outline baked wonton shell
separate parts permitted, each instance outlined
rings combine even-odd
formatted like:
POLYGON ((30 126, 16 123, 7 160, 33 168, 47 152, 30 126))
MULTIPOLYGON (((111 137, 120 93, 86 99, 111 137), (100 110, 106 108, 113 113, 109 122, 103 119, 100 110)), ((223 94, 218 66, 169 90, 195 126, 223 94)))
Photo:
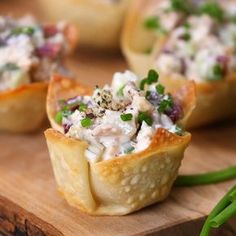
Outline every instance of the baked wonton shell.
MULTIPOLYGON (((5 131, 10 132, 21 133, 32 132, 38 130, 46 119, 46 98, 47 92, 48 82, 36 82, 32 83, 26 84, 14 89, 0 92, 0 131, 5 131)), ((69 44, 68 52, 70 53, 75 47, 77 43, 78 39, 77 31, 73 25, 68 25, 65 29, 65 34, 69 44)))
POLYGON ((19 132, 30 132, 38 129, 46 118, 45 103, 47 91, 48 83, 41 82, 39 83, 32 83, 24 85, 16 89, 10 91, 0 92, 0 131, 19 132))
MULTIPOLYGON (((58 99, 73 97, 77 95, 91 94, 92 90, 90 88, 82 86, 77 82, 55 75, 50 81, 47 99, 47 113, 53 129, 46 130, 45 134, 53 168, 59 190, 69 204, 81 210, 94 215, 124 215, 135 211, 151 204, 164 200, 168 195, 175 179, 184 154, 185 149, 190 141, 191 135, 186 132, 183 136, 179 136, 162 129, 158 129, 154 137, 150 146, 144 151, 108 160, 95 163, 89 163, 85 156, 85 151, 88 146, 86 141, 76 139, 68 137, 61 133, 62 129, 54 120, 55 115, 58 108, 57 103, 58 99)), ((185 99, 193 102, 194 90, 194 86, 190 84, 177 89, 175 95, 178 100, 185 99)), ((193 105, 190 101, 189 105, 182 103, 187 116, 191 110, 193 105)))
MULTIPOLYGON (((156 68, 155 61, 156 56, 166 41, 166 37, 156 37, 155 32, 145 29, 143 22, 145 9, 151 5, 148 4, 153 4, 158 5, 162 0, 158 1, 148 0, 147 1, 141 0, 133 1, 133 4, 128 13, 123 30, 122 37, 122 49, 125 56, 133 71, 135 72, 140 76, 145 76, 150 68, 156 68), (150 47, 154 48, 150 54, 144 52, 150 47)), ((234 73, 229 75, 221 81, 205 82, 196 83, 196 107, 189 118, 186 127, 191 128, 197 127, 208 124, 228 118, 236 116, 236 110, 235 106, 236 96, 236 73, 234 73)), ((188 79, 187 78, 181 77, 175 77, 170 75, 166 76, 161 75, 161 82, 166 86, 173 86, 176 82, 176 80, 181 80, 180 84, 188 79)))
POLYGON ((121 28, 126 10, 129 4, 130 0, 122 0, 112 3, 94 0, 49 0, 37 0, 49 19, 51 21, 66 20, 76 25, 80 34, 80 45, 90 47, 104 49, 119 49, 120 34, 121 28))

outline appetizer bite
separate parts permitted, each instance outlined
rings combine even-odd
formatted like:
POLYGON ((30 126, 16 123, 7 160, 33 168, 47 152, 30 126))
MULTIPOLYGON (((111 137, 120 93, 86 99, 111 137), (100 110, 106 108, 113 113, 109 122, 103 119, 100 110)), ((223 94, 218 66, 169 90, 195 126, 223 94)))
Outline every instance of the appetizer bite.
POLYGON ((77 26, 80 33, 80 45, 90 48, 92 47, 95 48, 113 50, 119 48, 121 27, 122 27, 123 20, 130 1, 131 0, 73 0, 75 1, 67 0, 49 0, 37 0, 42 8, 44 12, 50 21, 66 20, 72 23, 77 26))
POLYGON ((236 32, 236 2, 231 0, 221 1, 204 1, 162 0, 158 1, 150 0, 146 1, 142 0, 134 1, 125 24, 122 41, 123 51, 133 70, 140 75, 144 75, 150 67, 157 68, 160 72, 163 84, 171 83, 175 83, 175 80, 194 80, 196 84, 197 94, 197 105, 190 118, 187 125, 189 127, 194 127, 218 121, 228 117, 232 117, 236 115, 236 111, 234 103, 236 99, 236 46, 235 42, 236 32), (171 78, 166 81, 166 77, 171 78))
POLYGON ((52 72, 58 71, 63 72, 64 69, 62 61, 63 57, 72 49, 76 39, 76 33, 72 27, 62 22, 55 25, 41 25, 29 16, 16 20, 12 18, 2 16, 0 19, 0 130, 15 132, 26 132, 33 131, 40 127, 46 116, 45 106, 48 81, 52 72))
POLYGON ((129 71, 114 74, 111 86, 106 85, 102 88, 97 86, 94 91, 71 80, 55 75, 50 82, 47 100, 47 113, 53 129, 46 130, 45 134, 56 180, 60 191, 69 204, 90 214, 99 215, 123 215, 133 212, 146 206, 163 200, 167 197, 178 172, 185 150, 190 141, 191 135, 184 131, 183 127, 195 104, 195 88, 193 82, 175 85, 175 89, 171 88, 167 91, 158 81, 158 75, 156 71, 150 70, 147 77, 141 81, 136 75, 129 71))

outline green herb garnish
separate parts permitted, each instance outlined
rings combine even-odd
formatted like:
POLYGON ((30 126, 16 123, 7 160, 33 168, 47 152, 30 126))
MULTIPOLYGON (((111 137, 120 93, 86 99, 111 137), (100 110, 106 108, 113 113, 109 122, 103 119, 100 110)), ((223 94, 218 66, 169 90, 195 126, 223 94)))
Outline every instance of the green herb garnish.
POLYGON ((172 108, 172 107, 174 103, 172 98, 171 95, 166 95, 167 97, 163 99, 160 103, 158 108, 158 112, 163 113, 167 111, 168 109, 172 108))
POLYGON ((157 82, 159 78, 159 74, 154 70, 152 69, 150 70, 149 70, 147 79, 147 83, 150 84, 157 82))
POLYGON ((146 28, 150 29, 154 29, 159 28, 160 24, 160 20, 159 17, 155 16, 150 16, 152 17, 147 18, 144 23, 146 28))
POLYGON ((87 108, 87 105, 83 103, 80 103, 79 106, 79 110, 80 112, 84 112, 87 108))
POLYGON ((175 183, 176 186, 188 186, 203 185, 216 183, 221 182, 232 179, 235 179, 236 177, 236 166, 234 166, 222 170, 216 171, 211 172, 203 174, 187 175, 179 175, 175 183))
POLYGON ((83 119, 82 118, 81 123, 82 127, 88 127, 92 125, 92 120, 89 118, 87 117, 83 119))
POLYGON ((236 209, 235 202, 232 198, 231 200, 231 194, 235 194, 236 190, 236 189, 235 185, 233 188, 231 188, 229 192, 224 195, 224 196, 217 204, 210 213, 206 220, 202 229, 200 233, 200 236, 207 236, 211 233, 210 232, 211 227, 216 227, 215 222, 217 222, 217 227, 218 227, 225 222, 236 213, 236 209), (229 209, 233 214, 227 214, 229 213, 229 209), (220 218, 220 223, 219 221, 220 218))
POLYGON ((125 114, 121 114, 120 117, 122 121, 128 121, 132 120, 133 115, 131 113, 127 113, 125 114))
POLYGON ((181 40, 182 39, 185 41, 189 41, 191 38, 191 34, 188 32, 186 32, 181 36, 181 40))
POLYGON ((18 65, 14 63, 7 63, 0 69, 12 71, 15 70, 19 70, 20 69, 18 65))
POLYGON ((180 135, 178 136, 182 136, 184 132, 182 128, 178 125, 175 125, 175 134, 180 135))
POLYGON ((215 81, 220 80, 223 78, 223 70, 220 64, 217 64, 213 66, 212 71, 212 76, 208 79, 211 80, 217 80, 215 81))
POLYGON ((30 36, 32 36, 35 31, 34 28, 30 27, 18 27, 20 28, 16 28, 11 31, 11 34, 14 35, 26 34, 30 36))
POLYGON ((158 16, 152 16, 148 17, 146 20, 145 18, 144 25, 147 29, 155 30, 160 33, 164 34, 167 33, 166 31, 161 24, 160 19, 158 16))
POLYGON ((131 153, 135 148, 132 146, 130 146, 124 150, 124 153, 127 154, 131 153))
POLYGON ((153 122, 153 120, 151 116, 146 112, 140 112, 138 115, 138 120, 141 124, 143 121, 146 122, 147 125, 152 126, 153 122))
POLYGON ((146 99, 151 95, 151 91, 146 91, 145 97, 146 99))
POLYGON ((170 0, 171 4, 171 9, 174 11, 181 12, 187 14, 191 13, 191 7, 188 3, 187 4, 185 0, 170 0))
POLYGON ((140 85, 140 89, 143 90, 144 90, 145 86, 145 84, 152 85, 150 84, 158 82, 159 76, 159 75, 155 70, 151 69, 152 70, 149 70, 147 78, 145 78, 141 81, 140 85))
POLYGON ((191 25, 187 22, 186 21, 183 25, 184 28, 188 30, 190 29, 191 25))
POLYGON ((6 71, 13 71, 21 69, 14 63, 6 63, 6 64, 0 67, 0 76, 6 71))
POLYGON ((55 116, 54 118, 57 123, 60 124, 62 123, 63 116, 63 112, 62 111, 58 111, 55 116))
POLYGON ((146 82, 147 84, 147 79, 143 79, 142 81, 141 79, 140 85, 140 89, 143 90, 144 90, 145 86, 146 82))
POLYGON ((122 86, 121 86, 117 92, 117 95, 120 96, 124 96, 124 90, 123 92, 125 85, 124 85, 122 86))
POLYGON ((206 2, 206 3, 200 6, 199 10, 200 14, 206 14, 215 19, 219 21, 220 22, 222 22, 224 19, 225 12, 224 11, 221 7, 220 5, 215 2, 206 2))
POLYGON ((156 87, 156 90, 158 94, 164 94, 165 90, 165 88, 162 84, 158 84, 156 87))
POLYGON ((67 116, 71 115, 72 112, 69 110, 68 106, 64 106, 61 110, 57 112, 54 118, 57 123, 59 124, 63 123, 62 122, 63 117, 69 117, 67 116))

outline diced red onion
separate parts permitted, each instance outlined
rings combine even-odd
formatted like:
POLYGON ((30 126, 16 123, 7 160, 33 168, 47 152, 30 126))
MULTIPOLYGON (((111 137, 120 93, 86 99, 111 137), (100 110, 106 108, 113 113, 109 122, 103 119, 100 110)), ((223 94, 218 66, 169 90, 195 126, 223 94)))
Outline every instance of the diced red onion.
POLYGON ((53 43, 47 43, 41 47, 36 49, 36 53, 37 53, 39 57, 46 57, 53 58, 57 57, 60 52, 62 48, 62 45, 57 43, 51 44, 53 43))
POLYGON ((46 24, 43 28, 44 34, 46 38, 55 36, 58 32, 58 30, 56 26, 57 25, 49 24, 47 26, 46 24))
POLYGON ((170 109, 165 112, 174 123, 180 119, 182 118, 183 112, 182 108, 179 104, 175 103, 174 103, 171 109, 170 109))
POLYGON ((69 130, 71 126, 71 124, 63 124, 64 132, 65 133, 67 133, 69 130))

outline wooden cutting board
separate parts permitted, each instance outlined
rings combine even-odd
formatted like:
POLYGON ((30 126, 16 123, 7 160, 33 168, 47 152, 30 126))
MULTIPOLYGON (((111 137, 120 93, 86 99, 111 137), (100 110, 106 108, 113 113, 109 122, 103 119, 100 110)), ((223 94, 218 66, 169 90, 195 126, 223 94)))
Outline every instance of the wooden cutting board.
MULTIPOLYGON (((57 191, 43 133, 46 126, 39 133, 28 135, 22 135, 0 134, 0 232, 9 235, 63 235, 67 236, 88 235, 99 235, 103 236, 118 235, 132 235, 191 236, 198 235, 206 216, 216 203, 236 181, 230 181, 215 185, 187 188, 174 188, 167 200, 163 202, 146 208, 128 216, 118 217, 95 217, 89 216, 69 206, 59 195, 57 191)), ((232 121, 193 132, 193 141, 186 153, 180 173, 196 173, 220 169, 232 165, 236 165, 236 122, 232 121)), ((78 51, 76 56, 70 59, 69 65, 78 73, 78 79, 90 85, 101 85, 110 81, 112 74, 116 71, 122 71, 128 67, 121 55, 102 55, 98 53, 86 53, 78 51)), ((17 4, 9 5, 12 1, 6 1, 0 2, 0 12, 18 12, 21 8, 25 13, 28 6, 35 8, 33 1, 23 1, 22 4, 17 4)), ((236 235, 235 218, 218 231, 214 231, 212 235, 236 235)))
MULTIPOLYGON (((149 234, 164 235, 197 235, 202 225, 202 220, 221 197, 236 181, 231 181, 224 183, 210 186, 186 188, 174 188, 168 199, 162 203, 151 206, 131 215, 120 217, 92 217, 72 208, 59 196, 54 179, 45 141, 42 131, 36 134, 22 135, 0 134, 0 230, 10 235, 16 232, 20 233, 15 235, 96 235, 145 235, 149 234)), ((181 169, 181 173, 195 173, 220 169, 236 163, 236 122, 228 122, 223 124, 193 132, 193 141, 187 152, 181 169)), ((99 54, 77 52, 78 56, 71 59, 70 64, 78 73, 78 79, 85 83, 93 85, 97 84, 101 85, 109 81, 114 71, 122 71, 127 67, 121 55, 111 55, 103 56, 99 54)), ((217 235, 236 235, 236 231, 231 224, 227 224, 224 231, 217 235)))

